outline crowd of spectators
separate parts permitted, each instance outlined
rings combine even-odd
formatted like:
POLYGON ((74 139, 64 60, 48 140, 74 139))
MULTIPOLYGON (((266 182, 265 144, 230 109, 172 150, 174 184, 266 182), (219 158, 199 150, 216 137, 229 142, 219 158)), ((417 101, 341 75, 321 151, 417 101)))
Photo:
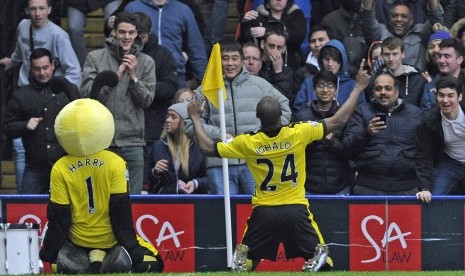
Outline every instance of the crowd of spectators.
MULTIPOLYGON (((281 105, 283 126, 293 121, 322 120, 333 115, 348 99, 356 84, 355 78, 361 64, 371 74, 371 79, 346 127, 306 147, 306 191, 310 194, 415 195, 428 202, 431 194, 457 194, 463 192, 464 181, 446 181, 440 177, 464 179, 464 174, 449 168, 463 166, 465 149, 460 147, 465 125, 461 102, 465 48, 465 0, 340 0, 328 1, 306 0, 254 0, 236 1, 239 18, 235 41, 226 39, 227 1, 151 0, 62 1, 68 16, 67 32, 51 21, 53 0, 24 0, 27 18, 18 23, 14 51, 1 56, 0 65, 6 71, 17 68, 17 87, 8 103, 5 134, 26 141, 26 168, 40 159, 30 157, 50 150, 47 121, 53 120, 45 106, 37 101, 31 106, 44 111, 31 113, 24 91, 45 94, 44 99, 57 96, 54 101, 65 96, 53 89, 52 80, 61 76, 60 87, 74 85, 82 97, 92 97, 103 103, 115 117, 116 132, 110 149, 124 158, 128 165, 131 193, 223 193, 223 172, 220 159, 201 156, 184 102, 206 100, 201 86, 212 44, 220 42, 226 95, 225 108, 227 138, 259 130, 260 123, 255 114, 255 107, 263 96, 273 96, 281 105), (104 11, 106 39, 101 49, 86 53, 83 34, 87 14, 101 7, 104 11), (31 66, 34 50, 40 48, 50 52, 52 74, 31 66), (118 84, 112 85, 106 83, 93 92, 99 75, 109 70, 116 74, 118 84), (436 140, 442 141, 440 150, 433 152, 427 147, 436 140), (30 143, 42 134, 43 143, 30 143)), ((228 159, 230 189, 232 194, 254 194, 255 185, 246 163, 241 159, 228 159)), ((207 101, 201 120, 209 136, 216 141, 221 138, 219 110, 207 101)), ((20 170, 17 174, 18 188, 32 177, 22 179, 20 170)), ((62 105, 71 100, 69 96, 58 104, 62 105)), ((28 193, 29 189, 21 189, 20 193, 28 193)))

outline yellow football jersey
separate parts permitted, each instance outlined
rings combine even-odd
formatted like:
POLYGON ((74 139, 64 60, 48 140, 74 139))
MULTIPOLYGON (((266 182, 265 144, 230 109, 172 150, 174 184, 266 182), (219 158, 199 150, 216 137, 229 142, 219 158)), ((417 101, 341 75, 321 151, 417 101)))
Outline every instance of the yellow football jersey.
POLYGON ((305 190, 304 185, 306 177, 305 166, 305 149, 308 143, 321 139, 324 135, 325 129, 323 123, 315 122, 302 122, 283 126, 277 135, 273 137, 269 137, 264 132, 260 132, 252 134, 241 134, 228 141, 217 143, 217 150, 220 156, 224 158, 238 158, 245 159, 248 167, 255 180, 256 189, 252 199, 253 206, 269 206, 295 204, 303 204, 308 206, 308 201, 305 197, 305 190))
POLYGON ((90 156, 80 157, 67 155, 58 160, 53 167, 51 172, 50 201, 57 204, 70 205, 72 223, 69 234, 72 242, 76 245, 91 248, 110 248, 117 243, 116 239, 113 233, 109 215, 109 209, 110 195, 115 194, 128 193, 127 167, 124 160, 113 152, 104 150, 90 156))

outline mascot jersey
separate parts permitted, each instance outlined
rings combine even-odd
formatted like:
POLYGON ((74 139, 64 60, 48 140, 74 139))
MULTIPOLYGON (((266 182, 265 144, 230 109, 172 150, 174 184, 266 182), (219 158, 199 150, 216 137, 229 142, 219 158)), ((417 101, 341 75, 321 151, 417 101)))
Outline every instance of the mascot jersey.
POLYGON ((127 173, 125 161, 117 155, 107 150, 103 150, 91 155, 82 157, 68 155, 63 157, 56 162, 51 173, 51 182, 50 201, 57 204, 67 205, 71 205, 71 219, 73 222, 70 229, 69 236, 70 240, 76 245, 89 248, 110 248, 117 243, 116 239, 113 233, 109 213, 109 207, 110 195, 128 193, 128 188, 127 173))

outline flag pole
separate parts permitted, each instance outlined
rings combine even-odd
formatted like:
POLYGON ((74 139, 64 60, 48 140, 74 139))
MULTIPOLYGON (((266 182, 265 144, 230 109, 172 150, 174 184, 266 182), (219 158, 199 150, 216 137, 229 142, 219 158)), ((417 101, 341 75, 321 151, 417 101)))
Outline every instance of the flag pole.
MULTIPOLYGON (((232 236, 231 215, 230 198, 229 181, 229 177, 228 162, 227 158, 222 158, 223 177, 224 193, 225 222, 226 230, 227 259, 227 266, 232 268, 232 257, 233 253, 232 246, 232 236)), ((223 93, 222 89, 218 89, 219 108, 221 137, 222 141, 226 141, 226 128, 225 119, 224 100, 223 93)))
MULTIPOLYGON (((205 96, 219 111, 220 119, 220 126, 221 138, 224 142, 226 139, 226 134, 225 113, 224 102, 227 98, 226 91, 224 84, 223 73, 221 59, 221 51, 219 43, 215 43, 213 47, 201 85, 205 96)), ((227 266, 232 268, 232 239, 231 216, 229 180, 228 162, 226 158, 222 158, 222 159, 224 194, 225 216, 226 232, 227 254, 227 266)))

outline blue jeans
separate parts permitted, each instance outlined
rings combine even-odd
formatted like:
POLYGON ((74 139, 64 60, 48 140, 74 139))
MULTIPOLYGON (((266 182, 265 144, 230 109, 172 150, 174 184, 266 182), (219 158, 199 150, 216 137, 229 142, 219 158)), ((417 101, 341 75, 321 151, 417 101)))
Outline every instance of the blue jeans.
POLYGON ((20 194, 48 194, 50 189, 50 180, 51 166, 44 166, 32 165, 26 164, 22 181, 21 189, 20 194))
POLYGON ((18 192, 22 192, 21 191, 22 180, 25 168, 25 150, 23 145, 22 138, 15 138, 17 139, 13 139, 13 150, 15 165, 15 171, 17 188, 18 192))
POLYGON ((432 195, 444 195, 455 194, 457 189, 463 189, 465 185, 465 165, 454 159, 450 157, 446 154, 443 154, 441 158, 434 168, 433 177, 432 195))
MULTIPOLYGON (((248 194, 252 195, 255 191, 255 182, 248 168, 244 163, 240 165, 231 165, 228 167, 229 171, 229 187, 231 195, 240 194, 248 194)), ((224 194, 223 173, 222 167, 212 167, 207 169, 207 174, 210 187, 212 194, 224 194)))
POLYGON ((125 147, 111 147, 107 149, 117 154, 121 157, 126 161, 129 176, 130 192, 132 194, 141 194, 143 181, 144 163, 144 146, 127 146, 125 147))
POLYGON ((178 73, 178 84, 179 88, 183 88, 186 87, 186 74, 182 73, 178 73))
MULTIPOLYGON (((84 35, 84 29, 86 25, 86 20, 87 14, 73 7, 69 6, 67 7, 68 21, 68 31, 70 38, 71 43, 82 68, 87 55, 85 43, 84 35)), ((104 7, 104 18, 106 19, 118 8, 122 1, 123 0, 116 0, 111 2, 104 7)))
POLYGON ((228 5, 229 0, 214 0, 213 6, 210 19, 211 23, 210 35, 209 39, 212 45, 216 43, 223 40, 225 34, 227 17, 228 17, 228 5))

